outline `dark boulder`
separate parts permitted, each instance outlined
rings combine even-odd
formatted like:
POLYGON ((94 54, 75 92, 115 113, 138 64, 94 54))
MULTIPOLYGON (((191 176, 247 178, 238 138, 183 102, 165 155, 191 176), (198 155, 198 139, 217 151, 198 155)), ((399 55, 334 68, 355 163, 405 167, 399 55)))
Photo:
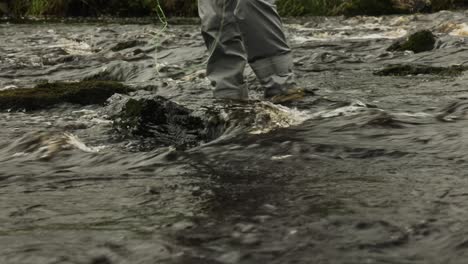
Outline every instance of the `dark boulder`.
POLYGON ((196 146, 207 140, 204 120, 199 117, 195 117, 190 110, 178 104, 159 96, 149 99, 131 99, 125 104, 120 113, 113 117, 114 121, 114 127, 119 134, 125 138, 151 138, 153 147, 168 146, 175 146, 179 148, 187 148, 196 146))
POLYGON ((422 30, 410 35, 407 37, 392 44, 386 51, 404 51, 409 50, 418 53, 433 50, 435 47, 437 39, 435 35, 431 31, 427 30, 422 30))
POLYGON ((116 93, 125 94, 133 90, 132 89, 118 82, 104 81, 82 81, 84 82, 68 83, 61 82, 53 83, 48 83, 40 84, 33 88, 11 89, 13 90, 0 91, 0 110, 35 110, 49 108, 62 103, 69 103, 83 105, 101 104, 105 103, 107 99, 116 93))

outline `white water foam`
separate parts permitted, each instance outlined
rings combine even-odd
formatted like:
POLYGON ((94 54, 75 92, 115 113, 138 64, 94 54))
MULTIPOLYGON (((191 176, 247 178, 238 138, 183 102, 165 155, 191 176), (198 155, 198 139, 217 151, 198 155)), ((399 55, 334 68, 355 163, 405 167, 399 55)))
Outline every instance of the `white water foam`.
POLYGON ((59 44, 55 45, 49 46, 49 48, 61 48, 69 54, 72 55, 92 55, 93 53, 92 48, 88 43, 63 38, 59 40, 59 44))
POLYGON ((314 119, 329 118, 341 116, 349 116, 356 115, 360 113, 364 112, 368 109, 365 103, 362 102, 358 100, 353 101, 349 106, 346 106, 331 110, 325 110, 312 114, 311 118, 314 119))
POLYGON ((64 135, 67 139, 66 143, 67 143, 71 146, 75 147, 75 148, 85 152, 92 153, 97 153, 101 151, 106 148, 106 146, 102 146, 90 147, 88 146, 83 142, 76 136, 70 133, 64 133, 64 135))
POLYGON ((255 105, 255 109, 256 117, 255 123, 250 133, 253 134, 263 134, 279 128, 285 128, 302 124, 305 121, 311 118, 309 111, 301 111, 297 109, 292 109, 281 105, 277 105, 270 102, 260 102, 255 105))
POLYGON ((31 137, 30 135, 18 142, 13 146, 13 149, 18 147, 18 143, 24 151, 15 152, 12 156, 14 157, 31 156, 35 158, 46 160, 55 157, 59 153, 65 150, 77 149, 89 153, 97 153, 101 151, 107 147, 103 146, 89 147, 76 136, 70 133, 64 133, 60 134, 40 134, 31 137))
POLYGON ((453 36, 468 37, 468 24, 464 23, 462 24, 458 24, 453 31, 449 33, 449 34, 453 36))

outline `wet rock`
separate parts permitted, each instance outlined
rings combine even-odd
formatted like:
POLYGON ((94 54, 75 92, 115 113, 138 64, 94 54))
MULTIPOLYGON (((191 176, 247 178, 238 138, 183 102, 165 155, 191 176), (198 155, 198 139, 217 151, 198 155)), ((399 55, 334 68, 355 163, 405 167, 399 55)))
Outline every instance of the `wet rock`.
POLYGON ((134 55, 144 54, 145 52, 145 51, 139 48, 137 50, 136 48, 133 52, 133 56, 134 55))
POLYGON ((115 119, 114 125, 115 129, 124 137, 149 137, 154 139, 154 145, 165 146, 175 146, 179 148, 186 148, 196 146, 207 139, 205 131, 204 120, 198 117, 193 116, 190 110, 178 104, 159 96, 157 96, 152 99, 130 99, 124 106, 121 112, 113 118, 115 119))
POLYGON ((384 76, 400 76, 417 75, 421 74, 428 75, 453 76, 460 76, 463 72, 468 70, 468 66, 457 65, 446 67, 439 67, 424 65, 390 65, 381 70, 374 73, 375 75, 384 76))
POLYGON ((396 7, 392 0, 349 0, 344 2, 336 8, 332 13, 335 15, 356 16, 361 15, 367 15, 374 16, 392 14, 397 14, 402 13, 405 11, 396 7))
POLYGON ((115 52, 131 48, 138 46, 139 46, 147 44, 145 41, 134 40, 130 40, 130 41, 121 42, 117 44, 113 47, 110 49, 115 52))
POLYGON ((69 103, 83 105, 102 104, 115 93, 128 93, 132 89, 118 82, 100 81, 85 81, 74 83, 48 83, 40 84, 31 89, 16 89, 0 91, 0 110, 35 110, 49 108, 61 103, 69 103))
POLYGON ((46 58, 43 60, 43 64, 46 65, 55 65, 65 63, 70 63, 78 61, 83 57, 76 55, 65 55, 57 58, 46 58))
POLYGON ((183 230, 176 235, 176 240, 180 243, 185 246, 199 246, 206 243, 209 243, 225 238, 225 235, 221 233, 217 233, 212 230, 208 229, 197 230, 191 229, 187 229, 189 230, 183 230))
POLYGON ((422 30, 412 34, 405 38, 396 42, 389 47, 386 51, 404 51, 409 50, 418 53, 433 50, 436 44, 436 37, 431 31, 427 30, 422 30))
POLYGON ((96 80, 109 81, 124 82, 132 80, 135 81, 135 78, 141 77, 147 75, 143 79, 139 79, 139 81, 148 80, 150 74, 154 75, 154 69, 149 69, 147 64, 138 64, 120 60, 116 60, 103 67, 92 71, 83 77, 84 80, 96 80))

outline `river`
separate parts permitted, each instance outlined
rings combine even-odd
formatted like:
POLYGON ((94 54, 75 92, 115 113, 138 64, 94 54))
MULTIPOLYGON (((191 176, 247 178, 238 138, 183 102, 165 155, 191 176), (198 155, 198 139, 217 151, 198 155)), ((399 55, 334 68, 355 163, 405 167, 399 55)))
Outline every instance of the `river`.
MULTIPOLYGON (((61 105, 48 110, 0 112, 0 263, 11 264, 73 263, 96 264, 121 263, 321 263, 340 264, 385 263, 412 264, 465 263, 468 256, 468 133, 468 74, 446 76, 422 74, 407 76, 377 76, 375 72, 391 64, 417 64, 443 67, 468 64, 468 12, 444 12, 434 14, 378 17, 332 18, 304 18, 287 21, 287 33, 293 48, 298 82, 302 86, 317 91, 298 104, 285 107, 258 101, 226 111, 231 124, 217 139, 183 151, 169 146, 154 148, 140 140, 118 137, 109 118, 127 95, 114 95, 105 106, 61 105), (397 39, 422 28, 431 30, 439 39, 435 50, 420 53, 385 51, 397 39)), ((0 90, 31 86, 41 81, 115 80, 136 87, 154 87, 129 95, 142 98, 161 95, 205 116, 204 108, 215 104, 203 70, 207 55, 197 25, 171 25, 164 31, 159 25, 98 22, 63 23, 0 24, 0 90)), ((247 68, 246 75, 252 98, 261 98, 262 92, 251 70, 247 68)))

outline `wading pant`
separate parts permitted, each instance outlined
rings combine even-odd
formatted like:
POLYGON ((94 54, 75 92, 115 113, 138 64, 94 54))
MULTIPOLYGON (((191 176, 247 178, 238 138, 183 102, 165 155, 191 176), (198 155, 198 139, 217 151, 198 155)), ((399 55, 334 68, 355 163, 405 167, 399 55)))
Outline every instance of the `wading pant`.
POLYGON ((209 51, 209 56, 207 68, 207 76, 211 81, 214 88, 214 98, 243 99, 248 99, 248 93, 243 74, 247 61, 265 89, 265 96, 272 96, 285 91, 295 84, 292 69, 292 61, 291 52, 284 33, 281 20, 277 12, 275 4, 276 0, 199 0, 199 13, 202 23, 202 34, 209 51))

